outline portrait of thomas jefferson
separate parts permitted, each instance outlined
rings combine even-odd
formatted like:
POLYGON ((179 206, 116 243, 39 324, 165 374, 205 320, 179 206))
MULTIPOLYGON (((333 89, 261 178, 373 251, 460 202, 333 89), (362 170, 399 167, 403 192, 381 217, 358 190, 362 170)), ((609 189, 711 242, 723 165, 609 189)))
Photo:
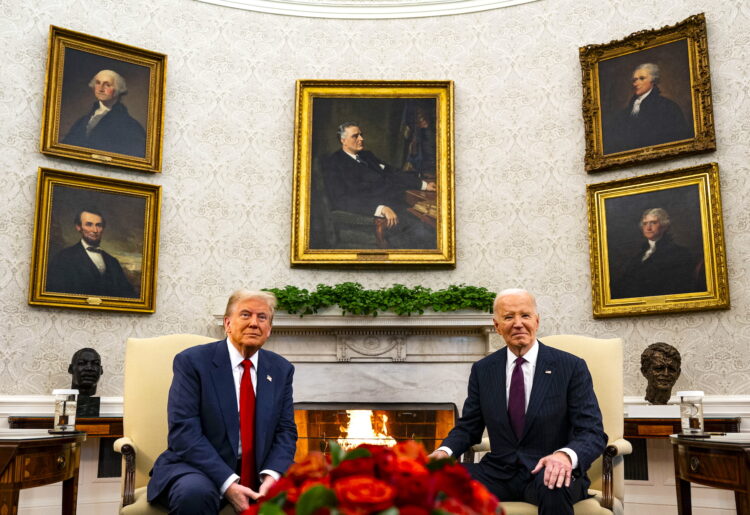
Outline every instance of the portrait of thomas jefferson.
POLYGON ((109 152, 136 157, 145 157, 147 141, 148 95, 149 76, 146 67, 67 48, 62 91, 59 136, 59 143, 100 151, 109 152))
POLYGON ((690 90, 690 77, 686 43, 679 41, 606 61, 601 62, 599 68, 601 89, 603 154, 610 154, 689 139, 695 137, 690 90))
MULTIPOLYGON (((683 203, 671 206, 671 212, 660 206, 646 207, 635 220, 631 219, 630 228, 622 228, 619 236, 615 236, 612 225, 608 229, 614 241, 609 245, 610 283, 611 299, 618 299, 698 292, 706 290, 706 278, 703 256, 701 252, 700 212, 696 214, 683 203), (673 226, 679 226, 679 231, 673 231, 673 226), (640 234, 636 236, 636 229, 640 234)), ((637 199, 639 203, 651 198, 665 200, 665 192, 656 192, 637 199)), ((674 190, 686 190, 687 197, 692 196, 692 187, 682 187, 674 190)), ((616 209, 608 206, 608 213, 615 213, 616 209)), ((613 223, 618 227, 622 220, 613 223)))

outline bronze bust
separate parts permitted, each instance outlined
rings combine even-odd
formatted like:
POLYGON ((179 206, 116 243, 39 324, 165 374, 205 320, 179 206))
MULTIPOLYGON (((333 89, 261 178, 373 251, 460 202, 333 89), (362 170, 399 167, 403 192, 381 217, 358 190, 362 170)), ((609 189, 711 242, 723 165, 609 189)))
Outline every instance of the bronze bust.
POLYGON ((71 388, 79 390, 77 409, 77 416, 82 417, 98 417, 100 410, 100 397, 95 397, 98 381, 103 372, 100 356, 96 350, 92 348, 82 348, 75 352, 71 360, 68 371, 72 376, 71 388))
POLYGON ((663 405, 667 404, 671 396, 671 390, 681 373, 681 356, 676 348, 664 342, 657 342, 648 346, 641 355, 641 372, 646 378, 648 382, 645 398, 650 404, 663 405))
POLYGON ((82 348, 75 352, 71 360, 68 371, 72 376, 71 388, 79 390, 79 395, 92 396, 96 394, 97 384, 99 379, 103 372, 100 356, 96 350, 92 348, 82 348))

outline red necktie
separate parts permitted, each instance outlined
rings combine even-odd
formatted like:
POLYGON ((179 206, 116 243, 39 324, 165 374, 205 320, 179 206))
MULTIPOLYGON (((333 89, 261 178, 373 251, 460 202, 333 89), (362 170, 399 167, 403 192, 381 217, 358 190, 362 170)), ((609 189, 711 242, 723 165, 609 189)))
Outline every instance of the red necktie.
POLYGON ((241 465, 240 484, 248 487, 254 489, 256 488, 256 480, 254 446, 255 395, 252 384, 250 371, 252 367, 252 363, 248 358, 241 362, 244 370, 240 383, 240 431, 242 452, 241 461, 241 465))
POLYGON ((519 441, 523 432, 525 421, 525 389, 522 365, 526 360, 519 356, 515 361, 515 366, 512 372, 508 398, 508 413, 511 425, 519 441))

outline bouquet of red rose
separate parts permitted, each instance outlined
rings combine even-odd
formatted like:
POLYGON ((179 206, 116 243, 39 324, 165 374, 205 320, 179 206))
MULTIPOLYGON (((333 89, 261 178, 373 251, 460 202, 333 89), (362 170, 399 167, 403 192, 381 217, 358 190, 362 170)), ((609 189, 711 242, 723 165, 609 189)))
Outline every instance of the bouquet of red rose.
POLYGON ((303 461, 293 464, 284 476, 271 489, 263 501, 250 507, 242 515, 442 515, 447 514, 470 515, 488 515, 505 514, 495 497, 482 484, 471 478, 465 468, 451 459, 428 461, 424 448, 415 441, 406 441, 391 447, 363 444, 348 452, 332 442, 330 459, 320 452, 311 452, 303 461))

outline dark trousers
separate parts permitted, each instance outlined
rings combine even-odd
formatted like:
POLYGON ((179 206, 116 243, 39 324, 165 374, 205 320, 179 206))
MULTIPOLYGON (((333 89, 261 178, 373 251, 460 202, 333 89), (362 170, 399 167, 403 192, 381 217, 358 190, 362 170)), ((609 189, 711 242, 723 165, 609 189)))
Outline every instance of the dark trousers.
POLYGON ((508 479, 500 479, 493 473, 493 469, 482 463, 469 463, 464 465, 474 479, 478 480, 485 486, 502 502, 522 501, 538 506, 538 514, 543 515, 574 515, 573 505, 577 502, 588 497, 588 493, 584 487, 584 481, 574 475, 571 479, 570 487, 565 487, 550 489, 543 484, 544 474, 544 468, 535 475, 530 475, 527 470, 519 468, 519 473, 508 479))
POLYGON ((209 515, 218 514, 219 510, 228 503, 220 494, 214 483, 205 475, 197 471, 176 477, 171 482, 157 498, 153 500, 153 504, 157 504, 168 509, 170 515, 209 515))
POLYGON ((436 229, 423 222, 410 213, 405 209, 395 209, 399 221, 397 225, 389 229, 387 229, 385 235, 391 248, 396 249, 437 249, 437 242, 436 229))

